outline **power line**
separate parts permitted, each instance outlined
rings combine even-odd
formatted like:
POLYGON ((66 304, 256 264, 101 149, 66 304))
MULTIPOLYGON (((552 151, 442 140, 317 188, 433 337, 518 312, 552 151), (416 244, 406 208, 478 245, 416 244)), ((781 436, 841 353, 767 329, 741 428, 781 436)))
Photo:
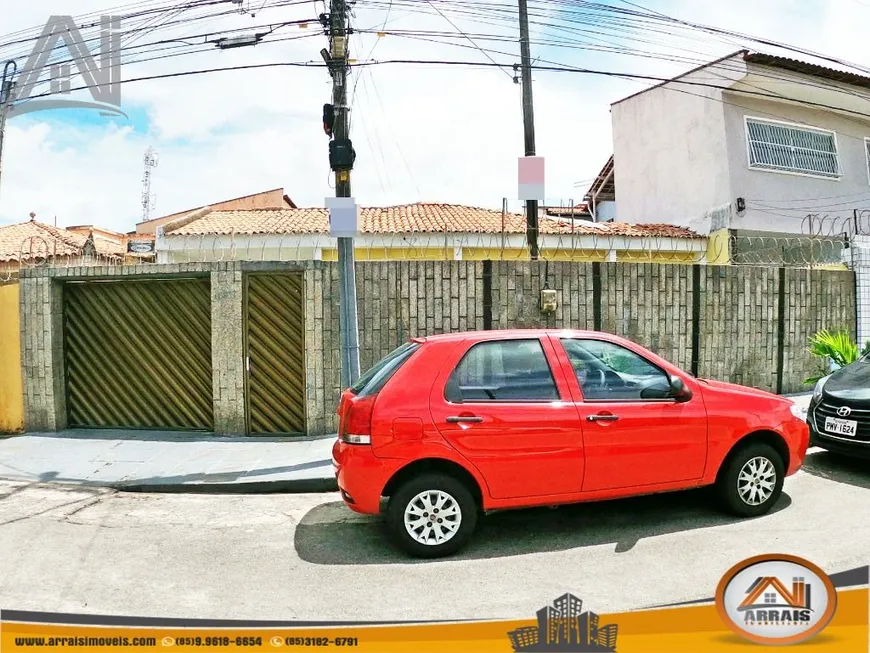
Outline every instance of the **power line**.
MULTIPOLYGON (((733 91, 740 94, 757 95, 771 99, 788 101, 809 106, 816 106, 853 114, 863 117, 868 115, 841 107, 799 100, 775 91, 767 91, 756 84, 746 83, 746 85, 759 90, 755 92, 742 89, 733 91)), ((733 66, 727 60, 709 63, 710 74, 719 80, 728 81, 734 81, 716 72, 716 68, 738 72, 744 72, 745 68, 741 69, 735 61, 733 66)), ((866 95, 830 84, 801 81, 801 85, 833 90, 862 99, 866 99, 866 95)), ((687 81, 679 78, 655 78, 662 83, 684 84, 706 86, 723 90, 734 90, 718 84, 707 84, 696 81, 687 81)), ((757 72, 757 76, 781 81, 794 82, 793 78, 780 74, 757 72)), ((614 76, 637 80, 643 76, 629 74, 609 73, 614 76)), ((512 53, 489 49, 489 53, 512 56, 512 53)), ((418 37, 410 36, 406 38, 435 42, 440 41, 418 37)), ((445 43, 455 47, 470 48, 466 44, 445 43)), ((555 66, 563 66, 563 64, 546 60, 540 60, 555 66)), ((845 118, 862 127, 863 123, 851 118, 845 118)), ((595 74, 608 74, 601 71, 583 71, 595 74)), ((782 117, 770 113, 764 112, 771 116, 782 117)), ((538 69, 549 69, 539 65, 538 69)), ((401 37, 406 34, 396 34, 401 37)))
MULTIPOLYGON (((532 69, 544 72, 554 72, 604 76, 633 80, 641 80, 657 82, 669 82, 673 84, 723 90, 730 90, 721 85, 642 74, 594 69, 563 65, 532 65, 532 69)), ((303 62, 277 62, 213 68, 178 72, 120 80, 118 84, 124 84, 212 73, 263 68, 284 67, 323 68, 325 64, 313 61, 303 62)), ((357 68, 392 65, 411 65, 478 68, 501 67, 503 64, 475 61, 404 59, 357 61, 351 66, 357 68)), ((828 109, 870 118, 870 114, 816 102, 798 100, 798 104, 828 109)), ((779 100, 783 98, 775 94, 740 90, 739 94, 779 100)), ((92 89, 95 85, 84 85, 69 89, 69 92, 92 89)), ((33 99, 59 94, 49 91, 33 96, 33 99)))
MULTIPOLYGON (((222 17, 237 14, 237 10, 233 9, 214 13, 210 13, 167 21, 157 26, 146 24, 132 28, 120 34, 121 39, 130 37, 142 32, 150 32, 172 28, 199 22, 209 22, 222 17)), ((173 14, 178 15, 182 11, 198 7, 216 5, 232 1, 230 0, 207 0, 202 2, 185 6, 181 8, 173 8, 161 10, 166 14, 173 14)), ((10 54, 3 49, 11 44, 0 44, 0 53, 4 59, 24 59, 31 53, 25 50, 20 50, 15 54, 10 54)), ((269 8, 289 7, 307 4, 308 0, 275 0, 269 8)), ((82 39, 83 45, 95 44, 101 40, 100 34, 92 37, 82 39)), ((100 26, 99 22, 83 25, 78 25, 78 30, 83 31, 100 26)), ((53 56, 48 61, 54 64, 73 63, 74 59, 59 60, 53 56)), ((179 37, 172 39, 166 39, 155 43, 172 42, 194 37, 179 37)), ((242 29, 221 30, 227 32, 242 31, 242 29)), ((138 46, 127 46, 131 48, 146 47, 147 44, 138 46)), ((40 37, 35 37, 25 41, 36 41, 40 37)), ((122 23, 128 17, 121 17, 122 23)), ((315 18, 306 22, 315 22, 315 18)), ((250 26, 246 29, 257 29, 250 26)), ((122 53, 126 48, 121 48, 122 53)), ((212 32, 207 35, 216 33, 212 32)))
POLYGON ((486 50, 482 48, 471 38, 466 34, 431 2, 431 0, 427 0, 428 4, 434 8, 438 13, 440 15, 467 39, 474 47, 485 55, 491 62, 495 64, 513 81, 513 76, 493 59, 486 50))

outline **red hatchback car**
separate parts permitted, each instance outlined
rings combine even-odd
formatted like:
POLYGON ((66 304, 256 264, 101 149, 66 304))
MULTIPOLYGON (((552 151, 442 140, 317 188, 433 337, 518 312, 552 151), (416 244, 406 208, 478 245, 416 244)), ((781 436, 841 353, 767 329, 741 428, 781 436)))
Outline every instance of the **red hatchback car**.
POLYGON ((413 339, 389 354, 343 393, 339 409, 339 436, 332 453, 342 500, 357 513, 380 514, 382 498, 387 497, 386 518, 390 535, 406 552, 419 557, 440 557, 457 551, 470 539, 480 514, 486 511, 617 498, 713 485, 724 509, 741 516, 758 516, 770 510, 781 494, 784 478, 801 468, 808 444, 809 430, 794 402, 767 392, 721 382, 696 379, 630 341, 606 333, 560 330, 514 330, 458 333, 413 339))

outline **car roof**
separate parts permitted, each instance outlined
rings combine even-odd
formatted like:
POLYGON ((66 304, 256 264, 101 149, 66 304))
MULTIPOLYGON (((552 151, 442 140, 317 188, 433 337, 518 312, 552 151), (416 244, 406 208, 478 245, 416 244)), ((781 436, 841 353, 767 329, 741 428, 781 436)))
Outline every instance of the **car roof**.
POLYGON ((428 342, 434 342, 455 341, 469 339, 482 340, 508 338, 515 337, 519 338, 526 337, 540 337, 544 335, 558 335, 568 337, 590 337, 610 339, 619 339, 618 336, 604 332, 587 330, 547 328, 539 328, 535 329, 514 329, 484 330, 457 332, 429 335, 411 339, 412 341, 421 343, 428 342))

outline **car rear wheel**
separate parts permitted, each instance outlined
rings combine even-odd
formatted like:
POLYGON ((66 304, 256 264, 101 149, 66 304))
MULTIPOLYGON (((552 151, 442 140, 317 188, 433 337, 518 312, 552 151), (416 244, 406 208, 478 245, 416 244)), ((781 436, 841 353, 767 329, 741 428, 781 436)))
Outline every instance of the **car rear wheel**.
POLYGON ((777 503, 782 491, 785 470, 782 458, 771 446, 759 442, 750 444, 740 449, 727 461, 717 482, 717 491, 720 502, 727 511, 739 516, 751 517, 765 514, 777 503))
POLYGON ((451 555, 465 545, 475 530, 479 510, 475 500, 468 488, 461 482, 451 476, 440 474, 425 474, 407 481, 398 488, 390 498, 386 514, 387 526, 392 540, 407 553, 419 558, 433 558, 451 555))

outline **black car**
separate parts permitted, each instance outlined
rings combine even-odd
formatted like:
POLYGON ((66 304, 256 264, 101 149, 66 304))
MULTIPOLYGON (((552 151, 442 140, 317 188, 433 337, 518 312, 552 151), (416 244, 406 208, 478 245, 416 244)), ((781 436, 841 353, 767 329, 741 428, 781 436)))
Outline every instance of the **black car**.
POLYGON ((840 369, 819 381, 814 390, 807 414, 807 419, 810 429, 810 446, 817 446, 833 452, 857 457, 870 458, 870 355, 864 355, 857 361, 840 369))

